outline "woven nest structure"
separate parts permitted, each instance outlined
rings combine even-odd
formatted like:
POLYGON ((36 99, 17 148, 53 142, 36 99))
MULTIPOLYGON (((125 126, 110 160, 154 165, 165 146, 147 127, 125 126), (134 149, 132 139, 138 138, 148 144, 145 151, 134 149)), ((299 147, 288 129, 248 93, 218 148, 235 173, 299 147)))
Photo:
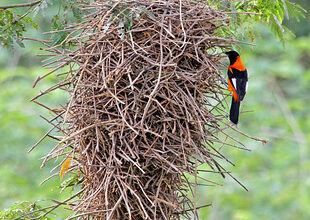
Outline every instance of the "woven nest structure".
POLYGON ((214 146, 215 142, 221 143, 216 134, 223 131, 220 123, 227 120, 226 104, 222 102, 226 96, 219 69, 222 50, 229 48, 235 41, 229 38, 225 39, 216 36, 217 30, 229 23, 229 18, 223 13, 215 10, 204 1, 181 1, 177 0, 163 1, 132 1, 96 1, 90 4, 79 6, 88 13, 80 24, 74 24, 62 31, 68 33, 63 41, 57 45, 50 46, 44 50, 52 52, 46 66, 53 68, 49 73, 38 78, 35 83, 53 73, 58 76, 59 82, 33 99, 33 100, 56 89, 63 89, 71 96, 62 109, 52 110, 57 115, 50 122, 53 126, 47 135, 57 140, 58 144, 45 156, 43 163, 61 157, 55 169, 59 169, 68 158, 73 158, 68 172, 79 173, 82 178, 78 184, 81 189, 76 198, 66 202, 73 211, 71 218, 100 219, 174 219, 197 217, 196 191, 199 165, 207 163, 212 171, 224 175, 225 171, 217 161, 228 160, 214 146), (62 134, 54 137, 49 133, 54 129, 62 134), (61 75, 55 72, 66 67, 61 75))

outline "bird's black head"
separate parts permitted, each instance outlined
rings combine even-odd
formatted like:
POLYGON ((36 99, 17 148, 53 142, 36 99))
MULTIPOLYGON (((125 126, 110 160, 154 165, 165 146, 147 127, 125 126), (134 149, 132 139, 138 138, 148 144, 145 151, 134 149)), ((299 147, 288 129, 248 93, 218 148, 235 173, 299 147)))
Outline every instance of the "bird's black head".
POLYGON ((234 51, 227 51, 229 52, 225 52, 225 53, 228 57, 230 61, 230 65, 234 64, 236 61, 238 56, 239 56, 238 52, 234 51))

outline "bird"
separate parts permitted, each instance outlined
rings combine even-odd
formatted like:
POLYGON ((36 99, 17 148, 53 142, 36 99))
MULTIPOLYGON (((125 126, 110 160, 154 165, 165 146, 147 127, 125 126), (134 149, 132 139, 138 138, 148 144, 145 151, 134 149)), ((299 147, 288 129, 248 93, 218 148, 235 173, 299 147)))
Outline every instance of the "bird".
POLYGON ((233 93, 232 95, 232 99, 229 117, 231 122, 237 125, 239 120, 239 115, 240 103, 244 98, 247 90, 248 84, 248 75, 246 67, 243 64, 240 57, 239 53, 233 50, 231 51, 225 52, 225 53, 228 57, 230 61, 230 65, 228 67, 228 91, 233 93))

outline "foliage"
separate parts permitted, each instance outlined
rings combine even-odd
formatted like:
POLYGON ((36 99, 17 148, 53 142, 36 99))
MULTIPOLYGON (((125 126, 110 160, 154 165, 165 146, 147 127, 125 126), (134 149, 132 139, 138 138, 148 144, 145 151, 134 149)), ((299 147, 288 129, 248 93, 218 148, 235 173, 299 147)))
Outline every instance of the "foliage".
MULTIPOLYGON (((218 35, 225 36, 231 33, 236 37, 240 36, 254 41, 258 33, 256 27, 257 22, 267 25, 277 38, 283 43, 294 35, 283 23, 284 18, 292 18, 299 21, 300 17, 305 17, 305 11, 300 5, 293 3, 288 0, 254 0, 240 1, 214 0, 207 3, 217 6, 218 10, 227 10, 230 15, 231 13, 232 21, 229 26, 229 30, 224 26, 218 35)), ((24 47, 22 40, 23 34, 26 30, 26 23, 35 28, 39 28, 37 24, 28 14, 32 14, 36 16, 41 12, 43 15, 53 1, 43 0, 40 3, 28 9, 23 13, 18 13, 17 9, 10 9, 0 10, 0 45, 8 48, 12 48, 15 41, 19 46, 24 47)), ((62 30, 71 24, 77 23, 81 22, 84 12, 79 7, 79 3, 87 4, 89 0, 80 1, 70 0, 64 0, 59 3, 59 10, 53 17, 51 21, 52 26, 50 31, 56 31, 50 36, 53 41, 53 45, 61 44, 70 32, 57 32, 57 30, 62 30)), ((125 8, 114 17, 119 20, 119 15, 126 17, 119 24, 130 28, 130 21, 135 16, 139 16, 139 12, 135 13, 125 8)), ((117 7, 115 11, 121 11, 117 7)), ((64 48, 71 45, 63 45, 64 48)))
MULTIPOLYGON (((307 36, 310 32, 310 25, 306 25, 309 23, 310 19, 310 13, 305 13, 305 18, 300 20, 300 22, 297 22, 299 21, 293 19, 289 19, 285 18, 284 22, 285 26, 290 27, 291 30, 295 33, 296 37, 307 36)), ((296 0, 293 2, 297 2, 306 10, 304 11, 309 12, 310 10, 310 1, 308 0, 296 0)))
POLYGON ((71 192, 77 188, 81 189, 81 185, 79 185, 83 182, 84 178, 82 174, 81 176, 79 172, 78 174, 74 175, 72 175, 65 180, 61 183, 59 188, 61 189, 61 192, 66 189, 69 189, 70 193, 71 192))
MULTIPOLYGON (((43 213, 44 215, 44 208, 41 212, 42 206, 40 205, 40 201, 31 203, 32 202, 26 201, 22 201, 24 202, 18 202, 13 206, 0 212, 0 219, 32 219, 41 216, 43 213)), ((46 217, 42 219, 46 220, 52 219, 54 218, 46 217)))
POLYGON ((26 29, 26 24, 30 25, 34 28, 39 28, 37 24, 29 17, 23 17, 23 15, 17 13, 11 10, 0 10, 0 46, 3 47, 8 48, 12 48, 15 41, 20 47, 25 47, 23 43, 21 38, 26 29))
MULTIPOLYGON (((29 29, 34 28, 38 29, 39 27, 37 23, 34 19, 37 16, 44 16, 49 8, 53 4, 53 0, 42 0, 34 5, 20 9, 20 7, 3 9, 0 9, 0 46, 12 49, 15 42, 21 47, 25 47, 22 41, 24 33, 29 29)), ((78 4, 79 2, 72 0, 65 0, 60 2, 59 9, 57 13, 54 16, 51 21, 52 25, 51 30, 62 30, 70 23, 81 22, 82 16, 85 14, 79 9, 78 4)), ((55 45, 59 43, 64 40, 66 36, 70 32, 62 32, 60 33, 56 33, 51 36, 52 39, 55 39, 54 42, 55 45)), ((89 1, 85 0, 84 3, 89 1)))
MULTIPOLYGON (((78 7, 77 1, 73 0, 66 0, 60 2, 59 9, 56 15, 54 15, 51 21, 52 27, 52 31, 54 31, 50 38, 53 40, 52 45, 57 45, 62 43, 68 35, 71 32, 67 31, 60 31, 63 30, 68 26, 75 23, 79 23, 82 21, 82 17, 85 15, 83 11, 78 7), (61 32, 56 32, 59 31, 61 32)), ((63 48, 71 45, 62 44, 63 48)), ((86 2, 88 1, 83 1, 86 2)))
POLYGON ((260 23, 269 27, 269 28, 279 40, 283 43, 295 35, 282 23, 285 17, 288 19, 292 18, 299 21, 301 16, 303 19, 305 11, 300 5, 293 3, 288 0, 258 0, 236 1, 220 0, 216 0, 219 9, 227 10, 230 15, 231 13, 232 21, 229 27, 228 31, 224 29, 222 34, 225 36, 231 31, 236 37, 242 36, 240 37, 251 39, 249 40, 254 41, 257 34, 259 37, 259 33, 257 30, 257 23, 260 23))

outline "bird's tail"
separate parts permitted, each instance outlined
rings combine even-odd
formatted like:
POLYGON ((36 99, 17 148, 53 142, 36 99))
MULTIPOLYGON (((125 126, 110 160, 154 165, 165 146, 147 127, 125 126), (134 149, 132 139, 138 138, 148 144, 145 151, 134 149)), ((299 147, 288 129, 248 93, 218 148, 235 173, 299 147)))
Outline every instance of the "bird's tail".
POLYGON ((230 111, 230 118, 231 122, 234 122, 232 123, 237 124, 238 122, 239 115, 240 101, 239 102, 234 100, 234 98, 232 98, 231 106, 230 111))

